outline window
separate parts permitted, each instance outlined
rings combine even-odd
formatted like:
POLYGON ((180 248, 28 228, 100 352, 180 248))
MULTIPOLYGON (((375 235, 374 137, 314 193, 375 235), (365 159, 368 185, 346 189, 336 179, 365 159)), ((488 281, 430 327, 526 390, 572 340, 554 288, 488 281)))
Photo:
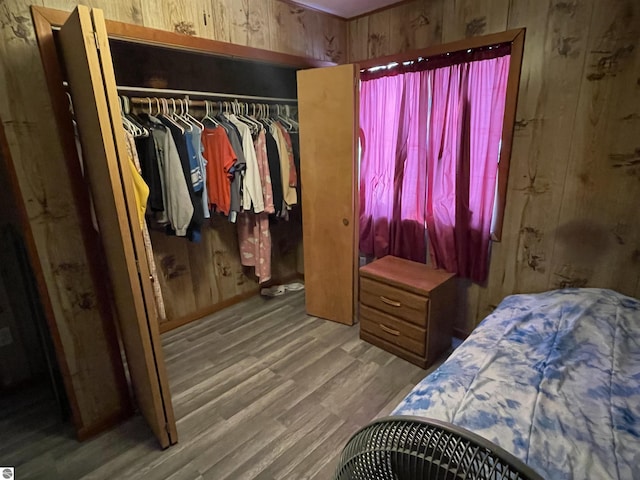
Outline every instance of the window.
POLYGON ((524 31, 518 30, 437 47, 437 52, 413 52, 412 57, 379 60, 362 71, 360 115, 362 153, 360 187, 360 249, 364 254, 379 256, 390 254, 422 262, 426 261, 427 235, 432 262, 436 265, 481 283, 486 280, 491 239, 499 239, 501 234, 512 136, 524 31))

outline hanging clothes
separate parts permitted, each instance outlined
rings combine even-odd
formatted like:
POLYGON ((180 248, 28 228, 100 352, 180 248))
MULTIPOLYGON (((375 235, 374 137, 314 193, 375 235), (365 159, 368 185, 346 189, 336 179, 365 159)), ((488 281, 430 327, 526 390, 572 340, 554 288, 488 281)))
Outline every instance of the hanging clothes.
POLYGON ((231 171, 235 164, 237 159, 226 132, 223 127, 218 127, 214 128, 205 128, 202 138, 204 149, 204 156, 208 159, 207 178, 207 188, 210 203, 217 211, 229 216, 231 205, 231 185, 232 175, 231 171))
POLYGON ((203 154, 204 148, 202 142, 202 137, 203 131, 199 126, 194 124, 192 128, 191 137, 192 145, 195 153, 202 177, 202 202, 204 218, 206 219, 210 217, 209 201, 206 178, 207 172, 207 161, 203 154))
POLYGON ((194 210, 186 179, 184 175, 178 151, 171 133, 160 120, 148 114, 149 121, 152 126, 152 134, 156 148, 156 157, 160 166, 160 176, 163 194, 164 211, 158 218, 159 223, 168 223, 178 236, 186 236, 188 227, 193 216, 194 210))
POLYGON ((259 213, 243 212, 239 215, 237 229, 241 261, 242 265, 255 267, 255 272, 261 284, 271 279, 271 265, 272 243, 269 222, 269 215, 275 212, 273 201, 273 193, 267 151, 266 134, 265 130, 261 128, 254 143, 259 174, 261 179, 263 200, 265 207, 264 212, 259 213))
POLYGON ((300 159, 299 132, 290 132, 290 136, 292 147, 293 152, 294 164, 297 174, 297 182, 296 189, 297 193, 298 205, 302 205, 301 188, 301 180, 300 159))
POLYGON ((288 209, 293 205, 297 204, 297 194, 295 188, 290 186, 291 176, 291 166, 293 163, 290 157, 286 141, 280 127, 277 122, 273 122, 270 128, 270 130, 276 142, 279 154, 281 172, 283 195, 285 205, 282 209, 288 209))
POLYGON ((135 138, 136 149, 141 167, 141 173, 150 191, 149 196, 148 207, 151 211, 156 212, 164 211, 163 195, 160 174, 160 170, 156 155, 156 150, 153 135, 135 138))
POLYGON ((284 203, 283 188, 280 161, 280 157, 276 140, 270 130, 265 132, 268 164, 270 172, 270 176, 272 183, 273 202, 276 216, 280 216, 284 203))
MULTIPOLYGON (((142 177, 132 159, 131 153, 129 151, 129 165, 132 176, 134 187, 134 192, 137 210, 138 220, 141 229, 146 228, 145 216, 146 208, 149 195, 149 188, 142 177)), ((131 149, 131 146, 127 144, 128 149, 131 149)))
POLYGON ((152 248, 149 231, 145 219, 145 209, 150 188, 146 187, 146 197, 144 194, 145 190, 142 185, 146 186, 143 179, 141 165, 138 155, 137 148, 137 143, 134 138, 129 132, 125 131, 127 151, 130 166, 132 167, 132 174, 136 191, 136 200, 138 204, 138 212, 141 216, 140 219, 146 256, 152 281, 155 302, 157 309, 157 313, 160 321, 166 320, 166 312, 163 297, 157 275, 157 270, 152 248))
POLYGON ((202 191, 196 192, 194 189, 191 177, 191 162, 187 144, 189 143, 184 133, 180 128, 165 117, 159 117, 159 119, 169 130, 174 140, 183 173, 185 179, 190 200, 193 208, 193 212, 191 220, 188 226, 186 236, 192 241, 199 242, 201 237, 201 227, 204 220, 204 214, 201 197, 202 191))
POLYGON ((216 119, 226 131, 229 140, 236 156, 236 161, 230 172, 233 176, 231 183, 231 199, 229 217, 230 223, 235 223, 237 219, 237 215, 242 209, 242 188, 243 180, 246 169, 246 162, 242 145, 240 133, 236 126, 231 123, 225 116, 219 115, 216 119))
POLYGON ((196 126, 191 126, 191 131, 186 130, 184 134, 186 147, 189 160, 190 174, 190 179, 194 192, 202 192, 204 185, 204 179, 197 151, 194 145, 194 140, 200 141, 200 135, 193 129, 198 127, 196 126))
POLYGON ((141 169, 134 138, 132 134, 125 129, 125 135, 129 168, 132 176, 136 208, 137 218, 141 231, 146 227, 145 216, 148 199, 150 190, 148 186, 145 182, 141 174, 141 169))
POLYGON ((246 266, 255 267, 255 273, 261 284, 271 279, 271 236, 269 226, 269 214, 262 212, 257 214, 245 211, 238 214, 238 233, 241 261, 242 265, 246 266))
POLYGON ((297 186, 297 174, 295 164, 291 138, 288 131, 284 127, 280 122, 274 122, 279 128, 283 136, 285 141, 289 164, 289 175, 288 186, 294 188, 297 186))
POLYGON ((269 214, 275 213, 273 194, 272 182, 267 152, 266 139, 266 134, 264 129, 261 129, 258 134, 254 142, 254 145, 259 174, 261 182, 264 206, 264 211, 269 214))
POLYGON ((235 115, 231 114, 224 114, 239 130, 242 138, 242 146, 246 161, 246 169, 243 182, 243 187, 242 206, 243 210, 253 210, 254 214, 264 211, 264 201, 262 197, 262 189, 257 162, 256 155, 250 128, 239 120, 235 115))

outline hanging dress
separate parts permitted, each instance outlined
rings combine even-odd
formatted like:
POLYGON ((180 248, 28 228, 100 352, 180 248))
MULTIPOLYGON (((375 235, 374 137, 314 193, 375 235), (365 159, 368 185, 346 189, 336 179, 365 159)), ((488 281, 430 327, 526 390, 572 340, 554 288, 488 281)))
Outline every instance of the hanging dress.
POLYGON ((237 229, 241 260, 242 265, 255 267, 255 273, 261 284, 271 279, 271 257, 272 243, 269 225, 269 215, 275 212, 273 201, 273 194, 267 153, 266 136, 263 128, 258 134, 254 143, 257 165, 262 187, 262 194, 264 206, 264 211, 257 213, 245 211, 238 216, 238 224, 237 229))

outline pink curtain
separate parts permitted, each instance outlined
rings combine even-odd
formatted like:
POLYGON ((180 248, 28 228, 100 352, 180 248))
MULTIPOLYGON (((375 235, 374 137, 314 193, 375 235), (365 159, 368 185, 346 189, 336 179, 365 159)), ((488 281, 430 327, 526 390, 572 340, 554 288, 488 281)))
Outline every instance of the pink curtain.
POLYGON ((433 264, 482 284, 487 279, 492 218, 509 67, 509 55, 496 58, 436 69, 431 72, 432 95, 429 115, 427 224, 433 264))
POLYGON ((389 254, 421 262, 426 262, 426 232, 434 265, 481 283, 487 279, 490 244, 490 235, 509 63, 509 55, 500 57, 370 79, 362 82, 360 100, 361 149, 360 182, 360 249, 362 253, 379 257, 389 254))
POLYGON ((430 103, 428 153, 425 159, 429 164, 426 180, 428 187, 426 220, 432 261, 437 268, 444 268, 451 272, 458 272, 456 253, 455 228, 457 218, 458 174, 458 161, 461 157, 462 102, 461 87, 463 69, 461 64, 425 72, 429 77, 430 86, 428 102, 430 103))
POLYGON ((426 262, 425 212, 426 164, 424 160, 426 153, 427 115, 428 105, 421 101, 422 92, 427 86, 425 77, 418 72, 386 77, 362 83, 360 109, 361 142, 360 203, 360 252, 381 257, 389 254, 421 262, 426 262))

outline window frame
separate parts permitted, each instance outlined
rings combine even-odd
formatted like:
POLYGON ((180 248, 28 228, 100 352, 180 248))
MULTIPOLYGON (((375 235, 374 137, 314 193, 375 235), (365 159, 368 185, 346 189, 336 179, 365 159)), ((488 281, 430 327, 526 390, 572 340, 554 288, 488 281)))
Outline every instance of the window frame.
POLYGON ((511 43, 510 63, 507 85, 504 118, 501 139, 501 146, 498 167, 497 190, 495 210, 495 227, 492 232, 491 239, 495 242, 500 242, 502 237, 509 171, 511 160, 519 88, 526 28, 519 28, 502 32, 469 38, 453 42, 431 46, 423 49, 412 50, 396 54, 365 60, 358 62, 362 70, 395 62, 400 63, 413 60, 420 57, 424 58, 435 57, 443 54, 481 48, 501 44, 511 43))

